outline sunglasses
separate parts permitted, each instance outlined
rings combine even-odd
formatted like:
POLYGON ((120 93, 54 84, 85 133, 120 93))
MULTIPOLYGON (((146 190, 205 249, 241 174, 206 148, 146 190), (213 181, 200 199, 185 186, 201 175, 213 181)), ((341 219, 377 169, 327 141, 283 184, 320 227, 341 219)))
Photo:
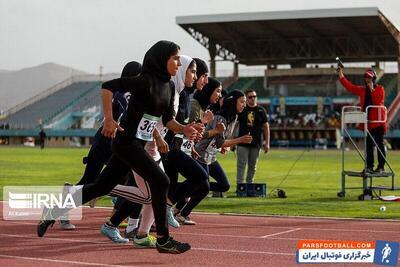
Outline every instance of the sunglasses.
POLYGON ((254 95, 250 95, 252 96, 248 96, 248 98, 256 98, 258 96, 254 95))

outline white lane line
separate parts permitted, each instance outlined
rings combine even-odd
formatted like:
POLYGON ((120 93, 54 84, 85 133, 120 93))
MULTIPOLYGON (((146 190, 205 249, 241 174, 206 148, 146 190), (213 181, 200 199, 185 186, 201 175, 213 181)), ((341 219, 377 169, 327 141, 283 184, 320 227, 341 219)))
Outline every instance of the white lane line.
POLYGON ((259 239, 272 240, 280 240, 295 241, 302 240, 304 239, 294 238, 284 238, 274 237, 268 238, 270 237, 264 238, 257 236, 250 236, 232 235, 213 234, 194 233, 180 232, 171 232, 171 234, 176 235, 184 235, 201 236, 218 237, 237 238, 259 239))
MULTIPOLYGON (((224 252, 237 253, 258 254, 280 255, 287 256, 292 256, 296 254, 292 253, 276 252, 258 251, 236 250, 221 249, 207 248, 199 248, 193 247, 190 249, 195 250, 207 251, 224 252)), ((97 244, 102 243, 102 244, 106 244, 117 245, 115 244, 110 242, 104 243, 106 242, 96 242, 84 240, 71 239, 55 238, 45 238, 49 240, 63 241, 80 242, 97 244)), ((17 235, 0 234, 0 236, 6 236, 22 238, 32 238, 37 239, 37 237, 18 235, 17 235)), ((24 259, 22 258, 31 259, 41 259, 39 258, 32 258, 16 256, 12 256, 0 254, 0 257, 14 257, 24 259)), ((69 263, 69 261, 61 261, 59 262, 64 262, 69 263)), ((118 265, 108 265, 111 266, 120 266, 118 265)), ((258 237, 252 237, 254 238, 261 239, 258 237)), ((98 265, 101 266, 109 266, 107 265, 98 265)), ((87 265, 91 265, 88 262, 87 265)), ((44 259, 42 260, 46 260, 48 259, 44 259)), ((55 261, 57 260, 53 260, 51 261, 55 261)), ((76 262, 72 262, 70 263, 74 263, 76 262)), ((298 240, 297 238, 296 241, 298 240)))
POLYGON ((30 257, 14 256, 10 255, 0 254, 0 258, 6 258, 17 259, 33 261, 40 261, 57 263, 70 264, 74 264, 80 266, 84 265, 91 266, 102 266, 121 267, 126 267, 129 265, 119 265, 105 264, 89 262, 82 262, 65 260, 61 260, 42 258, 34 257, 30 257))
MULTIPOLYGON (((302 230, 321 231, 337 231, 344 232, 342 231, 353 232, 357 232, 376 233, 399 233, 399 231, 377 230, 369 230, 355 229, 327 228, 317 228, 305 227, 301 227, 302 230)), ((201 226, 203 225, 220 226, 243 227, 262 228, 270 228, 287 229, 289 228, 293 229, 293 226, 275 226, 261 225, 263 226, 258 225, 254 225, 234 224, 227 224, 207 223, 203 223, 199 222, 198 225, 201 226)))
POLYGON ((259 237, 262 238, 266 238, 279 235, 292 232, 298 231, 302 229, 303 228, 297 228, 293 229, 285 231, 280 232, 267 235, 259 237))
POLYGON ((297 254, 293 253, 285 253, 275 252, 259 251, 255 251, 239 250, 235 250, 219 249, 201 248, 192 248, 192 250, 210 251, 221 252, 239 253, 256 254, 262 254, 275 255, 290 256, 294 256, 297 254))
POLYGON ((36 236, 22 235, 8 234, 0 233, 0 236, 12 237, 21 238, 29 238, 39 240, 47 240, 64 241, 82 243, 101 244, 111 245, 118 246, 124 245, 125 244, 120 244, 114 243, 111 241, 107 242, 99 241, 94 241, 78 239, 60 238, 48 237, 40 238, 36 236))

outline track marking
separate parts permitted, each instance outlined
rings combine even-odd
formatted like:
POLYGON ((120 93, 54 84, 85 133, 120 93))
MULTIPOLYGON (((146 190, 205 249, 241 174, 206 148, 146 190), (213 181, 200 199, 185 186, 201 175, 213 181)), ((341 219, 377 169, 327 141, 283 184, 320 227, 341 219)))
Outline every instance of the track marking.
MULTIPOLYGON (((60 238, 48 237, 44 238, 40 238, 36 236, 23 235, 19 235, 9 234, 0 233, 0 236, 12 237, 21 238, 29 238, 39 240, 47 240, 64 241, 82 243, 102 244, 104 244, 118 246, 124 246, 124 244, 120 244, 114 243, 111 241, 107 242, 101 241, 94 241, 78 239, 60 238)), ((128 243, 127 243, 128 245, 130 244, 128 243)))
MULTIPOLYGON (((356 229, 328 228, 319 228, 303 227, 300 229, 304 230, 321 231, 339 231, 356 232, 377 233, 399 233, 399 231, 376 230, 368 230, 356 229)), ((281 228, 285 229, 289 228, 293 228, 293 226, 272 226, 264 225, 262 226, 258 225, 244 224, 227 224, 219 223, 221 224, 215 223, 205 223, 199 222, 198 225, 200 226, 204 225, 221 226, 243 227, 262 228, 281 228)))
POLYGON ((210 251, 223 252, 238 253, 257 254, 262 254, 275 255, 290 256, 294 256, 297 254, 293 253, 284 253, 276 252, 258 251, 254 251, 238 250, 234 250, 218 249, 200 248, 190 248, 193 250, 210 251))
MULTIPOLYGON (((258 254, 262 254, 277 255, 292 256, 296 254, 292 253, 288 253, 261 251, 257 251, 235 250, 220 249, 208 248, 199 248, 193 247, 190 249, 195 250, 209 251, 224 252, 239 253, 258 254)), ((87 243, 100 244, 98 243, 105 244, 109 244, 123 247, 124 246, 126 247, 130 245, 118 245, 111 242, 98 242, 86 240, 57 238, 54 238, 50 237, 45 240, 66 241, 87 243)), ((37 239, 37 237, 29 236, 18 235, 0 234, 0 236, 5 236, 21 238, 28 238, 37 239)), ((0 254, 0 257, 4 256, 5 257, 15 257, 11 256, 0 254)), ((255 238, 260 239, 260 237, 252 237, 255 238)), ((20 258, 24 258, 24 257, 14 256, 20 258)), ((101 266, 109 266, 107 265, 98 265, 101 266)), ((118 265, 109 265, 112 266, 120 266, 118 265)), ((30 258, 27 257, 27 259, 30 259, 30 258)), ((32 259, 36 259, 37 258, 32 258, 32 259)), ((64 262, 68 262, 70 261, 66 261, 64 262)), ((296 241, 298 240, 297 238, 296 241)), ((71 262, 74 263, 76 262, 71 262)))
POLYGON ((266 238, 279 235, 282 234, 293 232, 301 230, 301 228, 297 228, 289 230, 276 233, 263 236, 259 237, 262 238, 266 238))
POLYGON ((18 256, 14 256, 10 255, 0 254, 0 257, 7 258, 24 260, 35 261, 41 261, 57 263, 72 264, 74 264, 80 266, 84 265, 93 266, 103 266, 122 267, 126 267, 129 265, 118 265, 106 264, 87 262, 81 262, 65 260, 59 260, 43 258, 28 257, 18 256))

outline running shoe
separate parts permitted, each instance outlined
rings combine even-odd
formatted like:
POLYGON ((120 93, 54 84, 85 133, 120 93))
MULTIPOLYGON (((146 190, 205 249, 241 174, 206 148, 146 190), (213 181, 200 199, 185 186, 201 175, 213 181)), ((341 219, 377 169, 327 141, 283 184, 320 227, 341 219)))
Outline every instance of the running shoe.
POLYGON ((53 226, 55 222, 55 221, 52 217, 51 213, 51 209, 44 208, 42 214, 42 220, 40 220, 37 226, 37 233, 38 237, 43 237, 47 230, 50 225, 53 226))
POLYGON ((175 228, 179 228, 180 226, 179 222, 176 220, 173 214, 173 210, 171 206, 167 205, 166 210, 168 222, 168 224, 175 228))
POLYGON ((148 234, 148 235, 142 238, 140 238, 134 237, 133 242, 134 247, 139 248, 156 248, 157 238, 154 236, 148 234))
POLYGON ((179 254, 183 253, 187 251, 191 248, 190 244, 186 243, 182 243, 175 240, 171 237, 169 237, 165 244, 159 244, 157 241, 156 246, 159 253, 164 253, 179 254))
POLYGON ((385 172, 384 168, 382 167, 378 167, 372 172, 376 173, 381 174, 385 172))
POLYGON ((138 228, 135 228, 135 229, 129 232, 126 231, 126 228, 124 232, 124 237, 130 240, 134 240, 135 237, 137 233, 138 228))
POLYGON ((75 230, 76 228, 74 224, 70 223, 71 222, 67 219, 65 220, 60 220, 60 225, 61 229, 66 230, 75 230))
POLYGON ((182 225, 196 225, 196 222, 192 220, 191 220, 189 216, 182 216, 179 212, 175 217, 178 222, 182 225))
POLYGON ((101 228, 101 229, 100 233, 107 237, 112 241, 115 243, 128 243, 130 239, 124 238, 121 236, 119 231, 118 228, 111 226, 106 223, 104 223, 101 228))

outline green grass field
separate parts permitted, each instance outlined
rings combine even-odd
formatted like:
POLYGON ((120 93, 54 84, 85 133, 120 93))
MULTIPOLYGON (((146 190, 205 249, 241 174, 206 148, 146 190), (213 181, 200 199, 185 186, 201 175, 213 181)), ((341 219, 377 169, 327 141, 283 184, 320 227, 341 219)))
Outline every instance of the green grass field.
MULTIPOLYGON (((341 181, 341 150, 308 150, 279 150, 273 149, 269 154, 260 156, 255 182, 266 183, 268 192, 279 184, 297 159, 299 159, 286 179, 279 187, 286 191, 288 198, 282 199, 270 195, 266 198, 237 198, 234 193, 236 189, 236 159, 233 153, 219 156, 219 160, 231 181, 231 190, 226 194, 228 198, 207 198, 197 207, 196 211, 227 213, 261 214, 268 215, 288 215, 371 218, 400 219, 400 202, 383 202, 379 200, 367 201, 360 201, 356 198, 362 193, 360 189, 348 190, 345 198, 338 198, 336 192, 340 191, 341 181), (380 205, 385 205, 388 209, 384 212, 379 211, 380 205)), ((74 183, 79 180, 83 172, 82 157, 87 154, 88 149, 60 148, 47 148, 43 150, 36 148, 10 147, 0 147, 0 187, 14 185, 61 185, 66 181, 74 183)), ((348 170, 361 170, 363 167, 357 155, 350 151, 347 158, 348 170)), ((388 157, 395 172, 400 173, 400 151, 390 151, 388 157)), ((348 178, 348 186, 361 186, 361 178, 348 178)), ((109 198, 105 196, 97 205, 111 206, 109 198)), ((389 179, 376 180, 375 185, 390 185, 389 179)), ((385 191, 382 195, 400 195, 400 191, 395 192, 385 191)), ((400 182, 396 181, 396 186, 400 186, 400 182)), ((0 190, 1 199, 4 191, 0 190)))

